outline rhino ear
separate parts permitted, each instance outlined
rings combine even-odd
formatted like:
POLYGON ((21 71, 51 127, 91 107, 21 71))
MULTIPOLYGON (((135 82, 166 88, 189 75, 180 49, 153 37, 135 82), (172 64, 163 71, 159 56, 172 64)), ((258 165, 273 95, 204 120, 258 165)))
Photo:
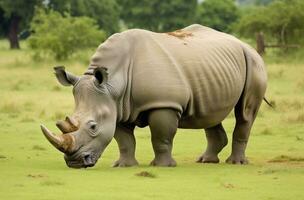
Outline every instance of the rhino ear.
POLYGON ((65 71, 65 67, 63 66, 56 66, 58 67, 54 67, 56 77, 59 82, 60 83, 65 86, 69 86, 77 84, 76 83, 79 79, 80 78, 70 73, 65 71))
POLYGON ((95 68, 93 73, 95 77, 96 81, 97 84, 100 85, 101 85, 107 82, 108 78, 107 68, 103 67, 99 67, 95 68))

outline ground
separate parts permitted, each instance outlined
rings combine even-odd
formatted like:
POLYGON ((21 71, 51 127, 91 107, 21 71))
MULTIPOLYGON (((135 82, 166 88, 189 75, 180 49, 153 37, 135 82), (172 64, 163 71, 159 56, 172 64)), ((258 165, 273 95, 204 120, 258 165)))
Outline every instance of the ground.
POLYGON ((267 200, 304 199, 303 185, 304 184, 304 63, 298 62, 268 63, 269 85, 266 96, 277 108, 271 109, 264 103, 254 125, 248 146, 247 155, 251 163, 245 166, 229 165, 223 162, 229 155, 231 148, 231 134, 234 124, 233 113, 223 122, 229 137, 229 144, 220 155, 221 164, 199 164, 194 162, 206 146, 205 136, 202 130, 179 130, 175 138, 173 154, 178 164, 176 168, 159 168, 147 166, 153 157, 153 152, 148 129, 136 129, 137 147, 136 157, 140 163, 139 167, 125 168, 110 168, 111 164, 118 158, 117 144, 113 141, 95 167, 86 169, 71 169, 66 166, 63 159, 63 155, 49 144, 40 131, 39 124, 43 123, 52 130, 56 130, 55 121, 73 112, 73 100, 71 88, 63 88, 57 82, 54 76, 52 67, 58 64, 64 64, 72 73, 80 74, 84 72, 88 64, 88 57, 75 56, 68 61, 56 62, 48 58, 38 61, 32 61, 29 50, 7 50, 6 42, 0 41, 0 199, 96 199, 171 199, 180 200, 189 199, 193 200, 200 199, 212 200, 223 199, 252 199, 267 200))

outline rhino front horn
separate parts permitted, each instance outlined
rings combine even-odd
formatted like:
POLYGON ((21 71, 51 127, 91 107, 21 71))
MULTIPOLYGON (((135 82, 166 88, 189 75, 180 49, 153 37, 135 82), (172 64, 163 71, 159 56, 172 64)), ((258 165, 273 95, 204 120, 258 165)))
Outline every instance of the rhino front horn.
POLYGON ((58 136, 53 133, 45 127, 46 126, 40 125, 41 129, 44 135, 47 139, 55 148, 64 153, 72 153, 75 145, 75 141, 74 136, 70 134, 66 134, 58 136))

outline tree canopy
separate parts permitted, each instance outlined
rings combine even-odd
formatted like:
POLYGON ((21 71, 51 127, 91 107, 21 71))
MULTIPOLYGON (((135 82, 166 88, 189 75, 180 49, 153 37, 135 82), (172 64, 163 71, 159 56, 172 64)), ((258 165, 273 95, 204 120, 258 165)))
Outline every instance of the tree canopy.
POLYGON ((18 35, 18 34, 20 30, 20 26, 25 27, 28 25, 33 15, 35 6, 39 4, 40 0, 30 0, 26 1, 20 0, 0 0, 0 14, 1 24, 2 34, 4 34, 8 36, 10 43, 10 47, 14 49, 15 48, 20 48, 19 44, 18 35))
POLYGON ((241 5, 246 5, 244 6, 249 5, 266 5, 272 2, 273 1, 275 0, 236 0, 237 3, 241 5))
POLYGON ((303 42, 304 23, 304 2, 301 0, 278 0, 273 2, 266 6, 252 7, 254 8, 247 9, 236 26, 236 30, 240 32, 243 36, 248 37, 254 37, 254 34, 258 32, 263 32, 267 35, 273 37, 278 42, 284 44, 288 42, 303 42))
POLYGON ((72 16, 85 16, 90 17, 96 20, 100 28, 104 30, 110 34, 119 31, 119 15, 120 7, 115 0, 50 0, 46 6, 50 9, 57 11, 63 14, 67 12, 72 16))
POLYGON ((161 0, 153 0, 155 1, 147 0, 143 0, 139 1, 135 0, 117 0, 122 7, 121 15, 121 19, 125 22, 128 27, 133 28, 143 28, 155 31, 169 31, 181 28, 190 24, 194 22, 195 11, 197 4, 197 0, 169 0, 165 1, 161 0))
POLYGON ((204 0, 198 7, 197 14, 196 18, 197 22, 203 25, 208 26, 217 30, 227 32, 231 31, 230 29, 230 25, 235 22, 238 18, 238 9, 236 4, 234 0, 204 0))

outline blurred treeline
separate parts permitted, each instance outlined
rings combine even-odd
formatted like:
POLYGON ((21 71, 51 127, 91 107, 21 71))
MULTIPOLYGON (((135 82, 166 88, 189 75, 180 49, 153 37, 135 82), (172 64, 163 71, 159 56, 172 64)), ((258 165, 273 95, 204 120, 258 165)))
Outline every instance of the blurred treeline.
MULTIPOLYGON (((0 0, 0 37, 7 38, 10 42, 10 48, 19 48, 19 39, 32 38, 30 46, 34 49, 40 47, 47 37, 56 50, 61 50, 59 55, 62 55, 72 45, 60 46, 62 42, 66 41, 68 37, 63 40, 62 37, 69 36, 71 41, 76 39, 81 35, 83 41, 86 37, 95 38, 99 38, 98 44, 111 34, 130 28, 141 28, 159 32, 166 32, 182 28, 191 24, 196 23, 211 27, 220 31, 231 33, 242 37, 254 39, 256 33, 261 32, 273 43, 282 44, 291 43, 296 44, 300 44, 304 43, 304 0, 0 0)), ((76 48, 82 44, 77 41, 73 44, 76 48)), ((86 40, 85 44, 91 44, 90 40, 86 40)), ((50 46, 50 43, 46 43, 45 46, 50 46)), ((64 55, 63 59, 69 55, 64 55)))

